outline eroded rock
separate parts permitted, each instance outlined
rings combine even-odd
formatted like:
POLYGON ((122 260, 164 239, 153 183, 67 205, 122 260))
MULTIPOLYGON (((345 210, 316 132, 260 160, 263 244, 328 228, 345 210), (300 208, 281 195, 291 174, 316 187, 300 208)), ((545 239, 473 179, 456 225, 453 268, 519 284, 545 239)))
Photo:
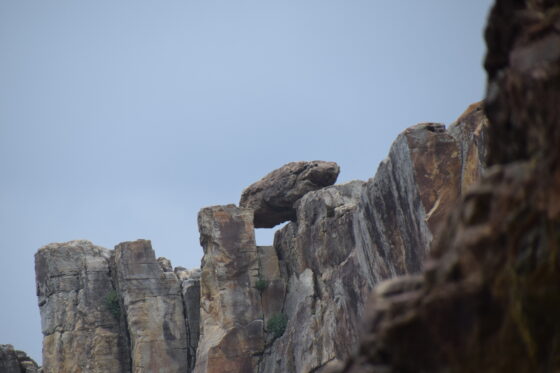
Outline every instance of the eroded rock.
POLYGON ((273 171, 257 182, 249 186, 243 191, 239 205, 244 208, 254 209, 254 227, 259 228, 270 228, 286 221, 295 219, 295 203, 307 193, 334 184, 339 174, 339 167, 336 163, 320 161, 305 162, 301 161, 289 163, 273 171))
POLYGON ((204 250, 200 283, 201 301, 201 336, 198 346, 195 370, 196 373, 255 372, 259 357, 264 348, 264 325, 259 292, 255 287, 259 274, 259 259, 254 235, 253 218, 253 210, 229 205, 204 208, 199 212, 198 221, 201 244, 204 250))
POLYGON ((560 370, 560 327, 556 316, 560 314, 560 263, 558 254, 560 223, 560 104, 560 15, 556 1, 519 1, 497 0, 490 16, 486 34, 488 51, 485 63, 489 80, 485 107, 488 117, 488 162, 491 166, 478 184, 470 187, 446 223, 446 228, 435 242, 431 258, 418 287, 390 296, 378 294, 369 311, 364 335, 359 350, 339 372, 355 373, 376 372, 554 372, 560 370))
POLYGON ((109 264, 111 252, 88 241, 81 240, 62 243, 55 243, 44 246, 35 255, 36 282, 43 336, 43 372, 129 372, 128 347, 120 327, 119 318, 113 315, 107 303, 107 297, 114 291, 109 264))
POLYGON ((165 271, 161 268, 169 269, 170 263, 161 260, 157 261, 149 240, 138 240, 137 241, 120 243, 115 247, 114 260, 114 268, 116 275, 116 289, 121 298, 130 337, 132 372, 142 373, 146 372, 186 372, 188 368, 188 358, 187 335, 180 283, 176 275, 171 271, 165 271))
POLYGON ((452 126, 454 132, 447 131, 442 124, 425 123, 414 126, 402 132, 392 145, 388 158, 382 162, 374 178, 366 182, 357 181, 323 188, 308 193, 298 201, 295 221, 289 223, 276 233, 274 244, 286 286, 286 292, 282 309, 289 320, 284 334, 265 349, 258 371, 270 373, 315 371, 339 366, 351 353, 358 343, 361 332, 361 321, 369 294, 378 282, 400 275, 420 273, 431 242, 440 233, 438 228, 447 212, 451 209, 463 190, 463 185, 474 181, 483 167, 482 152, 469 151, 470 145, 461 141, 473 141, 467 133, 474 125, 478 130, 482 147, 485 118, 472 108, 452 126))
POLYGON ((17 350, 16 351, 12 345, 7 344, 5 345, 0 345, 0 372, 5 373, 36 373, 39 371, 39 367, 36 362, 27 355, 24 351, 17 350))

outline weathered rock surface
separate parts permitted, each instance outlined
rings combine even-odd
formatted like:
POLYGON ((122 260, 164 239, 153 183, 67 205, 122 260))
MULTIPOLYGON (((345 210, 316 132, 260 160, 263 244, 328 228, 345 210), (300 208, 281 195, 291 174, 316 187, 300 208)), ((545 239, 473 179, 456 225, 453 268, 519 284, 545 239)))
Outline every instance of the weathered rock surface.
POLYGON ((294 220, 296 216, 295 203, 307 193, 334 184, 339 174, 339 166, 333 162, 316 161, 306 162, 290 162, 289 163, 273 171, 257 182, 249 186, 243 191, 239 205, 245 208, 254 209, 254 227, 259 228, 270 228, 289 220, 294 220))
POLYGON ((204 254, 200 282, 201 303, 200 316, 201 337, 198 345, 195 372, 200 373, 255 372, 258 361, 258 355, 264 350, 264 326, 259 292, 255 287, 259 272, 259 260, 255 241, 253 223, 253 210, 228 205, 204 208, 199 213, 198 222, 204 254))
POLYGON ((88 241, 73 241, 66 243, 46 245, 36 253, 37 286, 44 338, 43 345, 43 368, 45 373, 60 372, 191 372, 194 365, 196 346, 198 339, 199 271, 173 271, 170 261, 164 258, 156 258, 148 240, 119 243, 114 252, 94 245, 88 241))
POLYGON ((36 362, 29 357, 25 352, 19 350, 15 350, 12 345, 6 344, 8 345, 0 345, 0 373, 36 373, 39 371, 39 367, 36 362))
POLYGON ((183 268, 178 267, 174 270, 181 283, 181 290, 183 298, 183 303, 185 314, 188 352, 189 372, 194 370, 196 355, 200 333, 200 269, 196 269, 189 271, 183 268))
POLYGON ((173 269, 169 259, 156 257, 148 240, 119 243, 113 252, 82 241, 48 245, 36 254, 38 292, 43 322, 45 372, 86 372, 90 371, 141 372, 305 372, 339 364, 352 353, 359 340, 360 324, 369 294, 380 281, 400 275, 420 272, 429 247, 447 213, 456 201, 479 177, 485 166, 486 120, 479 105, 473 105, 447 130, 440 124, 424 123, 405 130, 395 141, 386 160, 382 162, 375 177, 366 182, 356 181, 331 187, 339 172, 337 164, 325 162, 295 162, 275 171, 246 190, 242 199, 250 207, 216 206, 202 209, 198 217, 204 256, 200 270, 173 269), (256 246, 253 221, 279 222, 288 218, 294 220, 276 233, 273 246, 256 246))
MULTIPOLYGON (((308 372, 344 360, 357 345, 360 333, 360 322, 368 295, 378 282, 399 275, 420 272, 428 248, 445 216, 464 190, 478 178, 484 166, 484 147, 486 120, 479 105, 473 105, 447 131, 443 125, 430 123, 419 124, 404 131, 393 144, 388 158, 381 164, 375 177, 367 182, 356 181, 311 191, 290 200, 295 213, 291 222, 276 233, 274 247, 255 247, 252 209, 236 207, 232 205, 206 208, 199 213, 199 227, 205 254, 202 265, 201 292, 201 335, 197 355, 196 372, 240 371, 255 372, 308 372), (280 315, 288 321, 280 330, 271 324, 280 315)), ((271 177, 263 179, 270 183, 276 179, 271 177)))
POLYGON ((274 244, 287 288, 282 308, 289 321, 284 334, 266 347, 258 372, 308 372, 342 361, 351 353, 357 344, 360 333, 360 323, 369 294, 376 284, 385 279, 404 274, 420 272, 428 247, 438 231, 438 226, 465 188, 476 180, 484 166, 483 138, 486 122, 479 105, 474 105, 446 132, 444 125, 429 123, 419 124, 404 131, 392 145, 388 158, 381 164, 375 177, 367 182, 356 181, 307 193, 297 204, 297 218, 276 233, 274 244), (479 133, 469 135, 474 127, 479 133))
POLYGON ((560 372, 560 262, 558 252, 560 245, 560 115, 560 15, 557 1, 519 1, 497 0, 490 16, 486 34, 488 50, 485 64, 489 79, 485 109, 488 115, 488 163, 492 166, 478 184, 467 191, 447 222, 445 232, 436 240, 431 259, 424 273, 412 281, 394 280, 397 291, 385 291, 391 284, 376 289, 369 311, 359 352, 338 371, 352 373, 379 372, 560 372))
POLYGON ((160 372, 186 372, 188 367, 188 357, 187 336, 180 283, 176 275, 171 271, 163 271, 172 266, 165 259, 157 261, 149 240, 138 240, 131 242, 123 242, 115 247, 114 257, 117 291, 121 298, 130 337, 132 371, 137 373, 160 372))
POLYGON ((113 316, 106 304, 107 295, 114 289, 109 266, 110 251, 86 241, 71 241, 64 243, 50 244, 39 249, 35 256, 37 291, 41 316, 42 331, 44 336, 43 345, 43 369, 45 373, 58 372, 129 372, 127 346, 121 332, 118 319, 113 316))

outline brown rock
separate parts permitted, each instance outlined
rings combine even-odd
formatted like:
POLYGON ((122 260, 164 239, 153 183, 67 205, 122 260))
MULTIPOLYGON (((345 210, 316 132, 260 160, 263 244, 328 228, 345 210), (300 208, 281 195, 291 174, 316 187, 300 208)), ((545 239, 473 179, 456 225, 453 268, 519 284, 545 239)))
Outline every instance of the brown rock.
POLYGON ((117 290, 121 298, 130 337, 132 372, 142 373, 153 372, 186 372, 188 368, 188 359, 187 336, 180 283, 176 275, 172 271, 163 271, 161 263, 166 261, 157 261, 149 240, 139 240, 131 242, 123 242, 115 247, 114 260, 114 267, 116 274, 117 290))
POLYGON ((254 227, 259 228, 269 228, 286 221, 295 219, 295 203, 307 193, 334 184, 339 174, 339 166, 333 162, 316 161, 289 163, 273 171, 257 182, 249 186, 243 191, 239 205, 244 208, 254 209, 254 227))
POLYGON ((14 350, 12 345, 6 344, 8 345, 0 345, 0 372, 5 373, 36 373, 39 371, 39 367, 36 362, 31 359, 25 352, 18 350, 14 350))
POLYGON ((42 247, 35 255, 36 280, 43 336, 43 368, 45 372, 128 372, 127 346, 126 341, 122 336, 119 319, 112 315, 107 303, 107 296, 114 290, 109 267, 110 251, 86 241, 82 240, 63 243, 55 243, 42 247))
POLYGON ((418 285, 392 295, 378 291, 368 312, 366 331, 357 354, 347 362, 343 372, 555 372, 560 370, 560 324, 557 319, 560 312, 560 262, 558 254, 560 223, 560 158, 560 38, 558 3, 551 1, 518 1, 498 0, 491 13, 486 33, 488 52, 485 64, 489 79, 486 109, 489 120, 487 131, 489 140, 488 163, 492 166, 479 183, 468 190, 447 222, 446 229, 436 241, 432 258, 418 285))
POLYGON ((264 325, 259 292, 255 287, 259 274, 259 260, 255 241, 253 223, 253 210, 228 205, 204 208, 199 212, 198 223, 204 253, 200 283, 201 301, 201 336, 198 345, 195 372, 202 373, 252 372, 256 370, 258 359, 264 348, 264 325))

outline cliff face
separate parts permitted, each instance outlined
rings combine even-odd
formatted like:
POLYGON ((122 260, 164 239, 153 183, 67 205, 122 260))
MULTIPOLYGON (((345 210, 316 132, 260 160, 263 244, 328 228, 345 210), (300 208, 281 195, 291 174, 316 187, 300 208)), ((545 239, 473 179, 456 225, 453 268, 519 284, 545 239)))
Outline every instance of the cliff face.
POLYGON ((379 281, 400 275, 420 272, 430 244, 438 234, 438 227, 461 194, 478 179, 484 166, 486 120, 479 104, 474 104, 447 130, 441 124, 423 123, 405 130, 395 141, 386 160, 382 162, 375 177, 366 182, 358 181, 332 186, 340 169, 335 163, 318 161, 293 163, 273 172, 244 191, 241 208, 234 205, 208 207, 200 211, 198 222, 204 254, 200 270, 173 269, 167 258, 156 258, 149 241, 123 242, 112 251, 81 241, 47 245, 36 253, 37 286, 44 338, 43 359, 45 372, 308 372, 343 361, 359 343, 360 323, 369 294, 379 281), (272 247, 256 247, 254 235, 254 220, 261 226, 270 226, 289 218, 293 220, 277 232, 272 247))
POLYGON ((560 313, 560 262, 558 252, 560 245, 560 105, 560 13, 557 1, 518 1, 498 0, 491 13, 486 33, 488 52, 485 63, 489 80, 485 107, 490 123, 488 127, 488 162, 491 166, 479 184, 466 193, 446 223, 446 230, 436 241, 426 269, 421 276, 394 279, 377 288, 369 309, 359 350, 338 372, 555 372, 560 370, 560 328, 557 318, 560 313))
POLYGON ((166 271, 165 261, 157 261, 149 241, 140 240, 118 244, 114 252, 94 245, 88 241, 73 241, 65 243, 48 245, 40 249, 35 256, 36 264, 37 289, 44 337, 43 346, 43 372, 186 372, 189 365, 189 358, 194 364, 194 357, 189 354, 188 343, 192 333, 186 333, 193 315, 184 312, 185 298, 189 304, 198 308, 198 296, 190 297, 197 284, 196 279, 166 271))
MULTIPOLYGON (((380 166, 376 176, 367 182, 356 181, 324 188, 305 194, 296 204, 296 218, 276 233, 273 250, 260 249, 259 275, 268 285, 261 293, 261 302, 252 306, 261 309, 265 323, 266 342, 255 372, 308 372, 346 358, 355 347, 358 341, 360 321, 368 295, 379 281, 396 275, 419 272, 427 250, 437 230, 438 223, 452 207, 461 192, 477 179, 483 167, 485 118, 479 105, 473 105, 447 132, 443 125, 428 123, 409 128, 399 136, 391 148, 389 156, 380 166), (281 335, 275 335, 273 325, 269 327, 271 318, 277 319, 281 315, 287 323, 281 335), (272 263, 269 269, 262 263, 272 263)), ((205 250, 204 264, 208 260, 215 260, 215 254, 205 250)), ((232 310, 217 310, 225 316, 232 310)), ((231 371, 222 366, 220 372, 231 371)), ((207 230, 201 224, 201 232, 207 230)))

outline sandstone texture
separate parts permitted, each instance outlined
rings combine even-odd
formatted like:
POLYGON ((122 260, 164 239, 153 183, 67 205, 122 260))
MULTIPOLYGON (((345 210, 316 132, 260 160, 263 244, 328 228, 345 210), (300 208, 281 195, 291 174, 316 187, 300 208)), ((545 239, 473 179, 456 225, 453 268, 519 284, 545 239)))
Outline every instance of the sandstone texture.
POLYGON ((139 240, 131 242, 124 242, 116 246, 114 253, 114 265, 116 276, 117 292, 121 297, 124 312, 126 316, 127 328, 130 339, 131 359, 132 371, 137 373, 160 372, 186 372, 188 367, 187 338, 184 309, 180 283, 177 277, 171 270, 165 271, 171 267, 170 262, 164 258, 156 259, 155 254, 149 240, 139 240))
POLYGON ((44 336, 43 345, 43 369, 45 373, 56 372, 129 372, 127 346, 120 327, 119 319, 114 317, 106 304, 107 296, 114 290, 110 270, 110 260, 111 252, 88 241, 71 241, 66 243, 52 244, 43 247, 35 254, 37 293, 41 316, 42 331, 44 336))
POLYGON ((15 350, 13 346, 8 344, 9 345, 0 345, 0 372, 5 373, 35 373, 39 372, 39 367, 36 362, 31 359, 25 352, 19 350, 15 350))
MULTIPOLYGON (((514 59, 488 53, 487 64, 491 76, 488 100, 471 105, 449 128, 437 123, 421 123, 404 130, 393 143, 387 156, 372 179, 334 185, 340 169, 334 162, 292 162, 274 171, 244 190, 239 205, 210 206, 199 211, 198 224, 204 255, 200 269, 174 268, 168 258, 157 258, 148 240, 119 243, 112 252, 86 241, 49 244, 36 253, 37 288, 44 338, 44 372, 103 372, 290 373, 328 371, 377 372, 514 371, 516 366, 502 359, 503 365, 490 365, 492 353, 505 353, 499 343, 511 343, 511 350, 527 361, 518 366, 532 372, 547 371, 537 364, 560 346, 552 314, 557 314, 557 251, 546 249, 557 240, 559 205, 555 196, 560 184, 553 144, 559 144, 558 129, 544 125, 558 118, 558 109, 539 112, 542 102, 560 102, 554 92, 559 85, 545 83, 558 70, 531 58, 536 53, 553 60, 555 48, 542 50, 541 39, 557 34, 557 14, 521 12, 520 22, 535 22, 538 36, 519 36, 514 59), (275 233, 273 246, 256 246, 255 228, 272 226, 290 221, 275 233), (552 283, 537 295, 529 291, 545 283, 552 283), (534 127, 526 125, 533 114, 538 115, 534 127), (520 64, 518 71, 506 64, 520 64), (503 249, 499 254, 492 254, 497 246, 503 249), (496 66, 507 68, 504 76, 496 66), (543 313, 546 298, 551 302, 543 313), (535 323, 542 318, 543 329, 535 323), (534 105, 524 112, 523 105, 534 105)), ((500 1, 492 17, 504 20, 524 7, 508 12, 510 2, 500 1)), ((486 38, 513 47, 513 40, 500 36, 500 27, 489 27, 486 38)), ((546 366, 556 367, 556 360, 549 358, 546 366)))
POLYGON ((253 223, 253 210, 228 205, 210 207, 200 210, 198 218, 201 244, 204 250, 200 283, 200 319, 201 337, 198 345, 195 372, 204 373, 252 372, 256 370, 258 358, 264 347, 264 325, 259 292, 255 287, 259 272, 259 260, 255 241, 253 223))
MULTIPOLYGON (((488 91, 484 106, 489 122, 486 132, 488 146, 487 161, 490 167, 478 183, 467 190, 446 222, 446 229, 437 237, 424 273, 413 278, 394 279, 376 288, 368 310, 359 351, 340 368, 333 367, 330 371, 354 373, 375 372, 560 372, 560 325, 557 318, 560 313, 560 262, 558 252, 560 245, 560 116, 560 16, 558 1, 518 1, 498 0, 492 10, 486 32, 488 48, 485 64, 488 75, 488 91)), ((480 151, 474 147, 462 154, 480 151)))
POLYGON ((259 228, 270 228, 286 221, 295 219, 295 203, 308 192, 334 184, 339 174, 339 166, 333 162, 316 161, 302 162, 289 163, 273 171, 257 182, 249 186, 243 191, 239 205, 244 208, 254 209, 254 227, 259 228))
POLYGON ((478 180, 485 167, 487 121, 480 104, 474 104, 447 130, 441 124, 421 123, 400 133, 373 179, 332 186, 339 171, 337 164, 326 162, 293 162, 274 172, 245 190, 240 208, 234 205, 207 207, 199 212, 198 222, 204 254, 200 269, 174 268, 168 259, 156 256, 147 240, 120 243, 113 252, 83 240, 47 245, 36 253, 37 286, 43 327, 45 372, 266 372, 311 372, 341 364, 358 345, 368 296, 379 282, 396 276, 420 274, 432 241, 441 235, 440 228, 457 200, 478 180), (255 246, 254 226, 272 226, 287 219, 292 221, 276 232, 273 246, 255 246))
MULTIPOLYGON (((358 181, 328 187, 307 193, 297 204, 296 218, 276 233, 274 244, 287 289, 282 308, 288 320, 284 334, 266 347, 258 372, 308 372, 343 361, 355 348, 359 339, 362 318, 368 296, 376 284, 385 279, 399 275, 419 273, 431 242, 438 233, 439 224, 461 194, 463 178, 474 181, 475 177, 464 175, 464 170, 480 170, 484 168, 484 160, 479 157, 463 157, 463 149, 470 146, 461 142, 468 135, 459 136, 448 131, 441 124, 423 123, 405 130, 392 145, 388 158, 382 162, 375 177, 366 182, 358 181)), ((477 107, 467 113, 453 125, 454 132, 461 135, 469 130, 464 126, 476 124, 482 135, 486 120, 477 107)))
POLYGON ((199 270, 173 269, 169 260, 164 258, 156 259, 149 240, 120 243, 113 251, 94 245, 88 241, 75 241, 51 244, 40 249, 35 256, 36 264, 37 289, 44 337, 43 344, 43 373, 69 372, 192 372, 199 332, 199 270))

